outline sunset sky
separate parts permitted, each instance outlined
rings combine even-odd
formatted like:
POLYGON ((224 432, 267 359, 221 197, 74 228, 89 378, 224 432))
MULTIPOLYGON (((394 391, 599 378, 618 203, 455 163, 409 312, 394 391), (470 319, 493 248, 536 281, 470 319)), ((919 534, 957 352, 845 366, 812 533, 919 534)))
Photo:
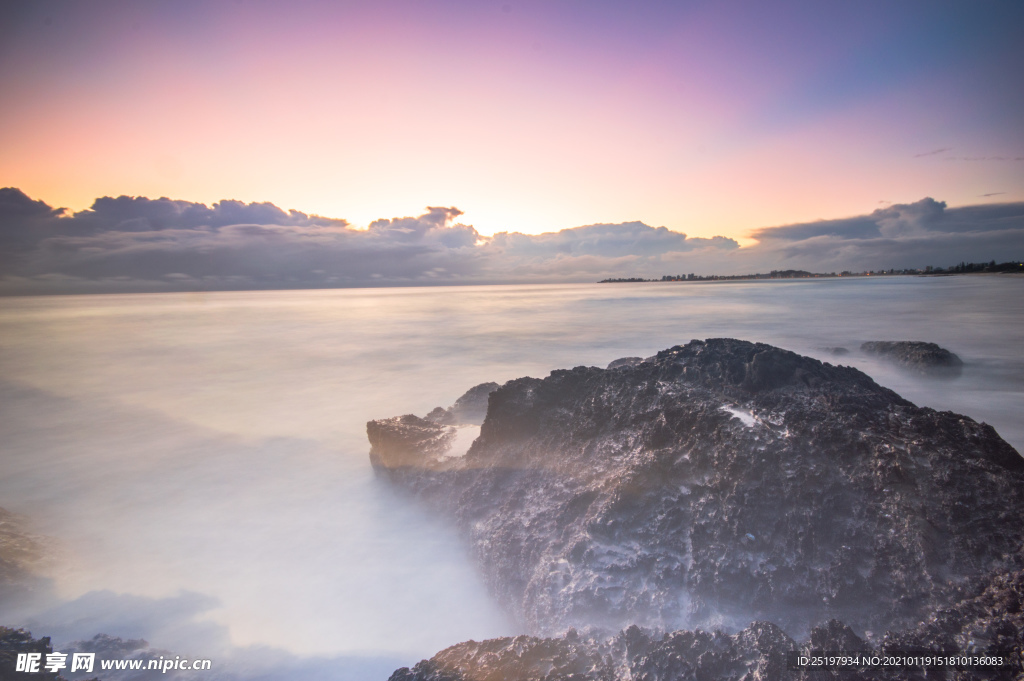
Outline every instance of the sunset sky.
POLYGON ((482 236, 509 230, 532 234, 589 224, 637 221, 698 237, 727 236, 745 246, 756 228, 852 216, 932 197, 951 206, 1024 201, 1024 39, 1024 2, 611 2, 547 0, 316 2, 59 2, 4 3, 0 43, 0 183, 54 206, 80 211, 102 196, 168 197, 210 204, 225 199, 265 202, 366 227, 377 218, 423 215, 426 206, 456 206, 482 236))

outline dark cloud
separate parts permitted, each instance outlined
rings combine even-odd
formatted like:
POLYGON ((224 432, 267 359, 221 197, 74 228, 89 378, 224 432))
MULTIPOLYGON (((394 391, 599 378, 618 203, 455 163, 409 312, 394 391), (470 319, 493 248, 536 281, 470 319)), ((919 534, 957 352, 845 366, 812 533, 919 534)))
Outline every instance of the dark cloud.
POLYGON ((430 207, 420 216, 376 220, 365 230, 355 229, 345 221, 280 209, 272 204, 222 201, 211 206, 184 201, 125 197, 99 199, 87 210, 71 214, 30 198, 15 188, 0 191, 0 293, 12 293, 307 288, 346 286, 596 281, 608 277, 659 277, 667 273, 734 274, 783 269, 826 271, 919 267, 1024 255, 1024 202, 950 208, 935 199, 886 206, 864 216, 760 229, 752 233, 758 244, 744 248, 726 237, 698 238, 640 222, 589 225, 534 236, 510 231, 484 238, 470 225, 455 222, 463 214, 455 207, 430 207))
POLYGON ((877 210, 866 216, 760 229, 752 234, 760 243, 746 251, 752 262, 775 263, 776 267, 808 269, 815 271, 920 268, 928 264, 943 266, 966 260, 971 261, 1006 260, 1024 257, 1024 202, 950 208, 943 202, 926 198, 911 204, 897 204, 877 210))
POLYGON ((17 220, 48 218, 63 214, 63 209, 53 209, 43 201, 33 200, 17 188, 0 188, 0 227, 6 227, 17 220))
POLYGON ((286 212, 271 203, 245 203, 233 200, 220 201, 211 207, 202 204, 165 198, 153 199, 138 197, 121 196, 116 198, 106 197, 97 199, 90 209, 74 214, 75 221, 96 231, 114 230, 123 231, 146 231, 181 228, 219 227, 237 224, 280 225, 315 227, 347 227, 347 221, 312 216, 294 210, 286 212))
POLYGON ((945 233, 983 232, 996 230, 1024 228, 1024 203, 993 204, 949 209, 945 203, 928 198, 911 204, 897 204, 875 210, 871 215, 759 229, 752 233, 752 237, 763 242, 786 241, 801 241, 817 237, 829 236, 844 239, 864 239, 945 233))
POLYGON ((282 210, 272 204, 223 201, 209 206, 185 201, 122 196, 97 199, 89 210, 67 215, 12 189, 3 195, 12 207, 0 215, 5 232, 21 236, 4 244, 4 288, 7 292, 319 287, 440 283, 488 283, 522 281, 588 281, 596 277, 628 275, 665 268, 682 254, 733 252, 739 244, 727 238, 699 239, 636 222, 619 225, 599 224, 535 236, 508 232, 486 239, 471 226, 455 222, 463 213, 455 207, 430 207, 420 216, 376 220, 365 230, 354 229, 345 221, 282 210))

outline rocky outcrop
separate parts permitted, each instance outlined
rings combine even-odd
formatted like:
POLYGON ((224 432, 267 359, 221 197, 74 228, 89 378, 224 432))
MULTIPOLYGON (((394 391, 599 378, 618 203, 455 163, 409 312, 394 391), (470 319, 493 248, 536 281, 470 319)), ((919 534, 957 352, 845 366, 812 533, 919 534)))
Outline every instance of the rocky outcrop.
POLYGON ((16 629, 0 626, 0 681, 21 681, 25 679, 35 679, 39 681, 63 681, 63 677, 59 673, 47 671, 44 667, 47 654, 54 652, 49 637, 34 639, 29 631, 22 629, 16 629), (16 671, 17 658, 19 654, 33 654, 40 655, 39 672, 29 673, 16 671))
POLYGON ((409 669, 399 669, 390 677, 390 681, 537 681, 545 680, 602 681, 625 678, 634 681, 681 681, 687 679, 739 680, 745 678, 781 679, 787 675, 787 654, 796 649, 795 643, 774 624, 757 622, 737 634, 680 631, 661 636, 634 626, 612 637, 579 635, 574 629, 557 639, 523 636, 494 639, 479 643, 472 641, 453 646, 409 669))
POLYGON ((753 621, 771 621, 793 637, 804 638, 813 626, 837 617, 857 631, 911 630, 995 574, 1005 574, 1018 590, 1024 532, 1024 459, 989 427, 960 415, 917 407, 855 369, 832 365, 766 345, 717 338, 672 348, 642 362, 609 370, 585 367, 512 381, 492 392, 480 435, 464 456, 446 456, 448 426, 408 416, 368 423, 371 457, 377 472, 456 521, 470 541, 493 593, 532 635, 555 635, 571 627, 596 626, 616 630, 635 624, 665 631, 686 628, 741 630, 753 621))
POLYGON ((426 419, 442 425, 481 425, 486 414, 489 394, 499 387, 497 383, 487 382, 473 387, 464 394, 448 409, 437 407, 427 415, 426 419))
POLYGON ((955 604, 934 614, 911 629, 865 639, 837 619, 816 626, 803 643, 796 642, 774 624, 758 621, 733 636, 720 632, 682 631, 660 634, 633 626, 611 637, 597 632, 581 637, 574 629, 562 636, 543 639, 525 636, 457 644, 412 667, 397 670, 389 681, 567 681, 605 681, 615 679, 638 681, 732 680, 811 681, 836 678, 850 680, 881 681, 931 678, 1019 680, 1024 674, 1024 611, 1021 606, 1024 573, 1000 573, 956 600, 955 604), (843 670, 817 670, 799 665, 793 654, 810 655, 823 652, 865 653, 872 656, 961 652, 981 656, 1001 654, 1004 663, 997 665, 925 670, 919 667, 861 665, 843 670))
MULTIPOLYGON (((1003 663, 990 665, 934 667, 856 664, 842 669, 817 669, 798 663, 800 654, 809 657, 827 652, 865 655, 883 660, 886 656, 923 655, 956 651, 934 621, 903 633, 888 633, 874 645, 858 636, 850 627, 834 619, 814 628, 805 642, 797 643, 775 624, 757 621, 733 635, 720 632, 682 631, 661 634, 633 626, 613 636, 593 635, 582 636, 573 629, 560 637, 542 638, 523 636, 460 643, 410 668, 396 670, 389 681, 646 681, 816 681, 835 678, 850 681, 895 681, 937 679, 1017 681, 1024 673, 1019 640, 1002 648, 972 646, 959 649, 987 657, 986 651, 998 652, 1003 663)), ((1015 619, 1018 635, 1022 625, 1019 613, 1015 619)))
POLYGON ((962 372, 963 362, 957 355, 933 343, 913 341, 872 341, 861 344, 862 352, 883 358, 906 370, 927 376, 953 378, 960 376, 962 372))

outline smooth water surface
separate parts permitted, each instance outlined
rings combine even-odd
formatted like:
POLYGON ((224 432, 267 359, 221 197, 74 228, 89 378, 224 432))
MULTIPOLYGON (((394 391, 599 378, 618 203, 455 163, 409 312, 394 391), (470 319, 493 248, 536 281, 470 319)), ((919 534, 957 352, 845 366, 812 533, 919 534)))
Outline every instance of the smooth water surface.
POLYGON ((1019 450, 1024 442, 1024 279, 1007 275, 936 278, 900 277, 795 281, 472 287, 0 298, 0 506, 26 516, 52 552, 46 571, 53 583, 23 610, 0 612, 0 624, 31 626, 37 635, 52 635, 56 643, 99 633, 148 638, 153 645, 191 655, 264 645, 278 664, 299 669, 305 659, 325 660, 323 678, 358 678, 359 659, 378 659, 380 670, 411 663, 455 642, 517 632, 492 602, 453 531, 375 480, 367 459, 366 420, 448 406, 470 386, 580 365, 603 366, 620 356, 644 356, 691 339, 725 336, 760 341, 858 368, 918 404, 957 411, 990 423, 1019 450), (959 354, 967 365, 960 379, 938 382, 904 374, 856 352, 865 340, 931 340, 959 354), (851 354, 837 358, 823 348, 849 347, 851 354))

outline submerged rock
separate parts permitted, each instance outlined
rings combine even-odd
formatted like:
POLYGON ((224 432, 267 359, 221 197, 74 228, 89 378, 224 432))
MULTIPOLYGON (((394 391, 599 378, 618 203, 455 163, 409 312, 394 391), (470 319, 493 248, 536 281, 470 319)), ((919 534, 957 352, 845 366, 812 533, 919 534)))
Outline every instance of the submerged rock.
POLYGON ((962 371, 963 362, 958 356, 934 343, 914 341, 872 341, 861 344, 861 350, 866 354, 878 356, 892 362, 905 369, 925 375, 950 378, 958 377, 962 371))
POLYGON ((455 521, 470 542, 493 594, 529 634, 551 637, 572 627, 620 630, 634 624, 660 631, 692 629, 743 631, 751 622, 764 621, 801 640, 816 626, 837 618, 854 633, 895 631, 893 641, 983 649, 1019 637, 1024 533, 1024 459, 989 426, 961 415, 916 406, 854 368, 834 366, 768 345, 714 338, 674 347, 639 363, 608 370, 584 367, 509 382, 491 393, 480 435, 463 457, 445 457, 444 427, 410 416, 368 423, 371 458, 378 473, 455 521))

